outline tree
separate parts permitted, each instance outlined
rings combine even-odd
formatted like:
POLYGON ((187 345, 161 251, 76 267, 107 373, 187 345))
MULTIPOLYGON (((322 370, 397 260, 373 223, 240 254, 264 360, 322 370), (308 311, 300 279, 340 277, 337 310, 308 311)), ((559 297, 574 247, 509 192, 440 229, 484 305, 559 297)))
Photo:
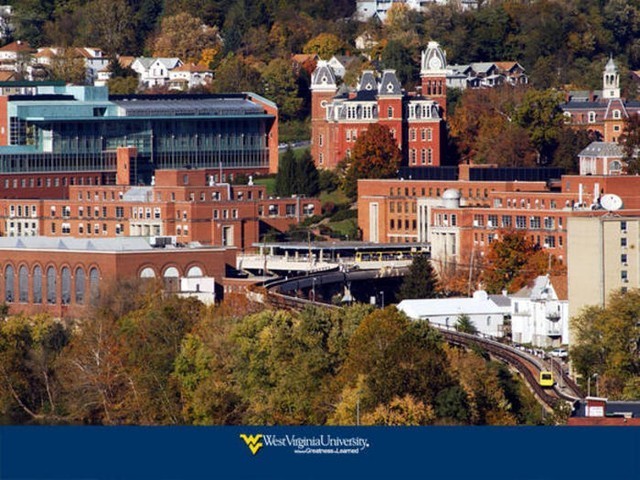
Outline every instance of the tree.
POLYGON ((273 59, 262 72, 262 90, 265 97, 271 100, 278 105, 278 110, 280 118, 284 121, 289 120, 298 116, 300 107, 302 106, 302 99, 298 94, 298 87, 293 70, 289 61, 282 59, 273 59))
POLYGON ((163 57, 178 57, 184 62, 197 63, 201 60, 202 54, 205 49, 214 48, 219 45, 219 33, 217 28, 204 25, 200 18, 194 17, 187 13, 183 12, 173 16, 166 17, 162 20, 160 32, 154 43, 153 49, 154 56, 163 57))
POLYGON ((500 239, 492 242, 485 258, 485 263, 481 279, 489 293, 500 293, 503 289, 513 293, 525 286, 536 277, 545 273, 558 274, 562 273, 564 268, 556 258, 542 249, 539 244, 534 244, 523 232, 515 231, 503 231, 500 239))
POLYGON ((402 41, 390 40, 387 44, 382 52, 381 60, 384 68, 396 70, 396 73, 401 83, 406 86, 413 83, 417 75, 418 70, 417 65, 414 61, 410 50, 402 41))
POLYGON ((456 331, 464 333, 472 334, 476 334, 478 331, 476 327, 468 315, 464 314, 460 314, 457 318, 455 326, 456 331))
POLYGON ((315 53, 322 59, 328 60, 334 55, 338 54, 343 50, 344 46, 343 42, 335 35, 330 33, 322 33, 311 39, 304 45, 303 50, 304 53, 311 54, 315 53))
POLYGON ((622 398, 639 400, 637 386, 640 375, 640 327, 637 322, 640 317, 640 290, 633 289, 626 292, 617 291, 610 296, 606 307, 588 307, 571 320, 572 331, 575 332, 575 343, 570 349, 570 357, 574 366, 585 382, 595 374, 599 374, 599 388, 598 395, 616 399, 622 398))
POLYGON ((410 269, 404 277, 400 288, 399 299, 421 299, 436 298, 438 289, 438 280, 437 275, 427 255, 417 255, 413 260, 410 269))
POLYGON ((52 58, 50 69, 51 69, 51 77, 55 80, 61 80, 66 82, 80 85, 85 84, 87 72, 85 64, 85 60, 75 48, 71 47, 63 50, 52 58))
POLYGON ((370 125, 367 130, 358 137, 355 144, 343 185, 346 194, 350 199, 355 199, 357 195, 357 180, 363 178, 391 178, 396 175, 401 161, 401 153, 388 127, 376 123, 370 125))
POLYGON ((307 149, 297 156, 289 146, 279 161, 278 170, 276 177, 275 192, 280 196, 290 196, 294 194, 298 194, 310 196, 315 196, 319 191, 319 175, 308 149, 307 149))
POLYGON ((223 59, 215 71, 212 86, 212 91, 222 93, 233 92, 252 91, 260 93, 260 72, 242 56, 231 54, 223 59))
POLYGON ((126 0, 91 0, 81 10, 81 38, 84 44, 101 48, 109 55, 120 55, 134 53, 135 28, 133 11, 126 0))
POLYGON ((138 79, 135 77, 116 77, 108 80, 109 93, 114 95, 119 94, 123 94, 127 95, 136 93, 138 89, 139 85, 138 79))
POLYGON ((430 425, 434 423, 435 417, 434 410, 430 405, 426 405, 409 394, 402 397, 395 397, 387 404, 379 404, 374 411, 363 416, 362 425, 401 426, 419 426, 430 425))
POLYGON ((627 164, 627 173, 634 175, 640 173, 640 161, 638 157, 638 153, 640 150, 640 115, 636 114, 628 116, 625 120, 622 134, 620 138, 620 142, 623 146, 624 155, 623 159, 627 164))
POLYGON ((515 111, 514 120, 522 127, 528 131, 531 142, 537 150, 541 164, 548 164, 552 159, 554 150, 557 146, 559 134, 564 125, 564 117, 560 105, 564 99, 561 92, 550 90, 543 91, 531 89, 526 92, 522 102, 515 111))

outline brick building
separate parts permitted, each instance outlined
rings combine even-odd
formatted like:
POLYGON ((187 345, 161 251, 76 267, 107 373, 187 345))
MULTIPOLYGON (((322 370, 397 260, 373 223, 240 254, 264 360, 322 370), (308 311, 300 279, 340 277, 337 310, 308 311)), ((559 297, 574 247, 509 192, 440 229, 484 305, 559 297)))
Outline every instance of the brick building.
MULTIPOLYGON (((274 198, 267 195, 265 186, 219 183, 205 170, 157 170, 150 186, 134 186, 127 184, 128 176, 125 172, 121 177, 123 183, 116 185, 66 185, 65 199, 0 199, 0 236, 41 236, 89 238, 171 236, 178 243, 200 242, 205 245, 235 246, 243 250, 260 241, 261 236, 269 230, 286 231, 288 227, 321 210, 319 200, 299 197, 287 198, 274 198)), ((122 168, 136 154, 130 149, 119 149, 118 156, 122 168)))
POLYGON ((618 142, 623 130, 625 119, 640 112, 640 102, 627 100, 621 97, 620 88, 620 77, 615 61, 611 57, 605 67, 603 74, 603 87, 601 91, 573 91, 568 94, 566 103, 561 105, 567 123, 592 132, 597 139, 607 142, 618 142))
POLYGON ((358 218, 364 241, 387 243, 430 242, 433 259, 440 264, 461 262, 463 256, 483 256, 490 243, 497 239, 501 229, 523 230, 536 243, 546 248, 563 262, 567 257, 567 222, 570 217, 606 214, 598 205, 599 198, 606 193, 615 193, 623 199, 625 212, 635 215, 640 209, 639 179, 634 176, 575 176, 567 175, 556 181, 479 181, 462 178, 458 180, 359 180, 358 185, 358 218))
POLYGON ((30 314, 45 312, 57 318, 79 316, 94 301, 103 287, 119 279, 130 278, 163 279, 167 289, 176 290, 179 278, 201 279, 210 277, 215 280, 217 290, 221 292, 227 267, 235 267, 236 248, 193 247, 175 248, 170 247, 154 248, 143 238, 90 239, 29 237, 25 238, 0 238, 0 292, 2 300, 8 304, 11 314, 23 313, 30 314))
POLYGON ((429 42, 427 49, 422 53, 421 70, 421 91, 409 93, 403 91, 394 70, 384 70, 379 76, 373 71, 364 71, 355 90, 351 91, 344 86, 338 88, 335 74, 327 62, 319 61, 311 79, 312 104, 311 119, 312 127, 311 152, 317 167, 332 169, 342 160, 350 155, 358 136, 365 132, 369 124, 378 123, 387 126, 391 131, 402 153, 403 163, 409 166, 437 166, 442 164, 446 113, 446 55, 436 42, 429 42))

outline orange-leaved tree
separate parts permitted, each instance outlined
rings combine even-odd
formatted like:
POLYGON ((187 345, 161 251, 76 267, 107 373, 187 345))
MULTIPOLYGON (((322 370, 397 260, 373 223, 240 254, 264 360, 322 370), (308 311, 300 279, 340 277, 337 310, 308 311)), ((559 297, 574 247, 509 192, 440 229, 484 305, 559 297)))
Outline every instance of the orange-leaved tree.
POLYGON ((364 178, 391 178, 396 175, 401 161, 401 153, 389 128, 379 124, 371 124, 368 129, 357 138, 344 181, 344 190, 349 198, 355 199, 357 195, 357 180, 364 178))
POLYGON ((554 275, 562 275, 565 267, 550 253, 542 249, 540 245, 535 243, 522 232, 516 231, 503 231, 499 240, 492 242, 485 258, 485 264, 482 275, 482 281, 487 291, 491 293, 498 293, 503 290, 515 292, 521 289, 537 276, 547 273, 554 275))

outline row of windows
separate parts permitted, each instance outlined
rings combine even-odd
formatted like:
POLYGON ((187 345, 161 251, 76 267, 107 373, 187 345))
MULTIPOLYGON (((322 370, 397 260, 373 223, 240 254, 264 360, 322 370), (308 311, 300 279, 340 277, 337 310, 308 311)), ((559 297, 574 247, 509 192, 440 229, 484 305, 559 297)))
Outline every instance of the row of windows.
POLYGON ((36 177, 38 178, 4 179, 4 189, 15 188, 38 188, 47 187, 45 188, 73 185, 100 185, 100 178, 98 177, 47 177, 48 178, 36 177))
MULTIPOLYGON (((108 223, 94 223, 93 225, 89 223, 77 223, 77 231, 78 235, 108 235, 108 223)), ((72 235, 72 228, 70 223, 64 222, 60 224, 60 233, 63 235, 72 235)), ((115 231, 116 235, 120 235, 124 233, 124 224, 120 223, 115 225, 115 231)), ((57 234, 57 224, 52 221, 50 229, 51 234, 57 234)))
POLYGON ((404 209, 404 213, 409 213, 409 209, 411 208, 411 213, 416 213, 417 209, 417 204, 414 202, 398 202, 390 201, 389 204, 389 213, 395 213, 397 209, 397 213, 402 213, 404 209))
POLYGON ((457 226, 457 214, 444 214, 437 214, 435 218, 435 226, 457 226))
MULTIPOLYGON (((422 148, 420 156, 420 163, 423 165, 432 165, 433 161, 433 152, 431 148, 426 149, 422 148)), ((410 165, 417 165, 417 149, 410 149, 410 165)))
MULTIPOLYGON (((531 235, 531 241, 545 248, 550 248, 563 247, 563 236, 546 235, 548 236, 537 236, 531 235)), ((477 244, 484 245, 485 239, 485 233, 479 233, 475 232, 474 235, 474 243, 477 244)), ((494 233, 487 233, 486 236, 487 244, 490 244, 498 239, 498 234, 494 233)))
MULTIPOLYGON (((527 217, 523 215, 517 215, 515 218, 515 229, 540 229, 544 225, 544 229, 551 230, 556 228, 556 219, 559 230, 563 228, 563 217, 545 217, 535 216, 527 217)), ((512 216, 508 215, 501 215, 499 221, 499 216, 494 214, 485 215, 481 214, 475 214, 473 218, 473 227, 482 227, 486 226, 490 228, 512 228, 514 225, 512 216)))
MULTIPOLYGON (((49 304, 56 304, 58 300, 58 294, 57 285, 59 280, 61 285, 60 300, 61 304, 68 304, 72 302, 72 292, 75 303, 81 305, 85 303, 87 280, 85 271, 81 266, 75 269, 73 281, 74 287, 72 291, 72 284, 71 271, 69 267, 63 267, 58 275, 57 269, 51 265, 46 271, 46 277, 40 266, 35 266, 31 275, 31 282, 28 268, 23 265, 18 270, 18 292, 17 300, 21 303, 29 303, 42 304, 44 299, 49 304), (31 299, 29 295, 29 283, 31 283, 31 299)), ((5 276, 5 301, 11 303, 16 301, 15 271, 13 265, 7 265, 4 272, 5 276)), ((89 291, 92 300, 98 297, 100 273, 96 267, 89 269, 89 291)))
MULTIPOLYGON (((433 132, 431 128, 421 128, 420 130, 421 140, 424 141, 431 141, 432 139, 432 134, 433 132)), ((413 128, 409 129, 409 137, 411 141, 415 141, 417 138, 417 130, 416 128, 413 128)))
POLYGON ((397 230, 410 230, 410 229, 415 231, 417 228, 417 221, 414 219, 410 221, 409 219, 397 219, 397 221, 394 219, 390 219, 390 230, 395 230, 397 225, 397 230))

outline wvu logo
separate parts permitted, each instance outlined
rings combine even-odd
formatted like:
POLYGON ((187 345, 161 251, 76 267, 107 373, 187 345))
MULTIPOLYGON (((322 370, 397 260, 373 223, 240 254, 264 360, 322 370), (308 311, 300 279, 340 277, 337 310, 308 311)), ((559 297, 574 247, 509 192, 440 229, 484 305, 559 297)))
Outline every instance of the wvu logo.
POLYGON ((256 455, 259 450, 264 446, 261 440, 263 436, 262 434, 252 435, 241 434, 240 437, 251 451, 253 455, 256 455))

